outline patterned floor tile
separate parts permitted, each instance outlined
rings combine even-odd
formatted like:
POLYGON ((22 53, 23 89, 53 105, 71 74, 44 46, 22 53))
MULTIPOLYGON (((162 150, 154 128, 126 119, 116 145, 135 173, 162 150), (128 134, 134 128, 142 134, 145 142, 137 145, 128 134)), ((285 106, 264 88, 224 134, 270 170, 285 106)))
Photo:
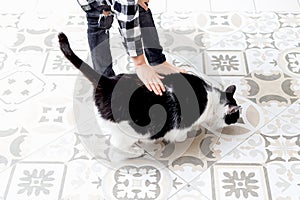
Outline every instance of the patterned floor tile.
POLYGON ((66 180, 64 186, 64 190, 62 196, 62 200, 66 200, 70 199, 79 200, 85 199, 98 200, 105 200, 103 192, 102 187, 105 183, 103 181, 101 175, 99 178, 99 174, 105 173, 105 170, 97 165, 96 161, 76 160, 68 164, 68 171, 66 175, 66 180))
POLYGON ((298 47, 299 43, 299 39, 297 38, 298 32, 299 34, 299 29, 297 28, 284 27, 273 33, 273 37, 275 42, 276 47, 281 50, 285 50, 293 48, 298 47))
POLYGON ((22 159, 33 152, 59 137, 68 132, 95 115, 94 111, 90 111, 86 104, 67 97, 59 92, 53 92, 43 96, 38 97, 37 100, 32 100, 22 105, 16 110, 7 111, 1 114, 0 117, 1 121, 5 121, 7 123, 1 123, 0 126, 1 149, 0 154, 0 171, 8 167, 18 160, 22 159))
POLYGON ((251 49, 252 48, 264 49, 265 48, 275 48, 274 39, 272 33, 245 33, 246 37, 247 44, 247 48, 251 49))
POLYGON ((246 199, 271 199, 271 195, 269 186, 268 181, 265 177, 267 177, 267 172, 264 166, 256 164, 216 164, 211 168, 211 172, 213 179, 212 187, 213 189, 213 199, 237 199, 241 198, 246 199))
POLYGON ((15 64, 16 62, 16 55, 13 51, 1 44, 0 45, 0 74, 1 76, 4 75, 10 71, 11 71, 18 67, 19 66, 15 64))
POLYGON ((15 120, 21 125, 27 128, 31 132, 42 133, 63 133, 75 127, 77 122, 75 121, 79 119, 79 114, 76 114, 78 107, 74 108, 73 104, 74 100, 68 97, 63 95, 60 91, 57 91, 52 93, 48 93, 40 96, 25 103, 13 112, 8 112, 5 114, 8 120, 15 120))
POLYGON ((238 146, 231 152, 230 152, 225 156, 218 162, 225 163, 263 163, 266 161, 267 157, 267 153, 265 149, 263 137, 258 133, 256 133, 243 142, 238 146))
POLYGON ((61 197, 66 174, 67 168, 64 163, 56 162, 20 162, 15 165, 12 170, 9 181, 7 185, 6 190, 4 195, 4 199, 29 199, 60 199, 61 197))
POLYGON ((85 199, 89 198, 112 199, 166 199, 182 188, 186 183, 184 182, 174 174, 170 172, 151 159, 145 158, 141 158, 136 160, 130 160, 120 163, 115 163, 113 169, 104 167, 102 164, 97 161, 92 161, 76 160, 68 164, 68 172, 66 177, 66 181, 63 194, 63 199, 85 199))
POLYGON ((249 71, 251 72, 256 71, 262 71, 265 73, 269 72, 277 65, 278 55, 279 57, 279 52, 277 49, 271 48, 267 48, 265 49, 247 49, 245 53, 246 54, 247 62, 247 66, 249 67, 249 71))
POLYGON ((298 16, 300 15, 297 13, 293 13, 285 12, 287 13, 282 12, 278 12, 277 14, 279 17, 279 21, 281 26, 280 26, 281 28, 290 27, 295 28, 299 28, 300 22, 298 16))
POLYGON ((197 16, 197 24, 199 28, 213 35, 228 35, 233 33, 239 30, 245 25, 247 24, 248 19, 246 15, 242 13, 234 12, 222 12, 220 13, 199 13, 197 16))
MULTIPOLYGON (((0 158, 0 172, 12 165, 16 160, 20 160, 22 158, 27 154, 25 153, 24 153, 22 148, 22 144, 29 135, 29 133, 26 129, 22 127, 17 125, 17 123, 14 123, 10 121, 7 121, 5 129, 3 125, 2 124, 1 129, 0 136, 1 140, 0 145, 1 143, 0 158)), ((6 118, 4 116, 0 116, 1 121, 2 121, 6 118)))
POLYGON ((300 188, 300 173, 299 169, 300 165, 300 162, 274 162, 272 163, 271 163, 266 166, 268 173, 268 178, 271 186, 270 190, 271 190, 272 199, 291 199, 296 200, 300 198, 300 196, 298 192, 300 188))
POLYGON ((207 39, 211 41, 210 44, 212 44, 208 46, 208 50, 224 50, 222 51, 228 50, 229 52, 232 51, 244 51, 247 46, 245 35, 240 29, 239 29, 234 32, 228 35, 224 38, 223 39, 221 35, 220 36, 216 35, 210 35, 209 33, 209 38, 207 39), (222 39, 220 40, 221 37, 222 39), (217 43, 215 42, 218 41, 217 43))
POLYGON ((0 81, 1 86, 2 84, 2 88, 0 92, 2 95, 1 94, 1 99, 2 103, 7 104, 20 104, 24 102, 29 100, 29 99, 42 93, 45 89, 45 87, 46 83, 41 79, 33 73, 29 71, 17 71, 1 78, 0 81))
POLYGON ((252 162, 261 163, 284 162, 299 161, 300 158, 297 154, 300 148, 298 144, 300 129, 293 125, 277 117, 267 124, 260 130, 255 134, 240 145, 233 151, 228 155, 222 159, 222 162, 243 162, 247 163, 252 162))
POLYGON ((180 179, 168 170, 168 168, 164 168, 161 164, 150 159, 144 158, 124 162, 120 165, 116 165, 117 170, 109 170, 103 178, 103 182, 106 183, 103 187, 103 191, 112 191, 110 192, 105 192, 104 196, 108 199, 145 199, 149 198, 154 199, 165 199, 172 195, 179 189, 184 185, 181 179, 180 179))
POLYGON ((46 95, 52 92, 56 89, 56 85, 39 73, 34 71, 31 67, 21 66, 23 67, 18 67, 10 71, 4 73, 0 75, 0 81, 3 86, 0 90, 1 95, 0 100, 1 110, 0 108, 0 113, 11 113, 16 111, 23 107, 28 103, 35 101, 41 97, 46 95))
POLYGON ((300 150, 299 143, 299 136, 300 130, 293 125, 279 119, 275 119, 261 130, 262 136, 266 145, 265 146, 268 156, 266 162, 267 163, 275 161, 287 162, 296 161, 300 161, 300 158, 298 152, 300 150))
MULTIPOLYGON (((44 67, 42 71, 43 74, 47 76, 74 76, 78 75, 79 71, 79 70, 74 67, 65 57, 60 50, 53 50, 48 52, 44 67)), ((76 51, 76 54, 80 57, 84 59, 87 57, 88 53, 88 51, 76 51)))
POLYGON ((243 95, 249 99, 263 108, 273 113, 274 114, 278 114, 284 110, 292 104, 299 99, 300 91, 298 87, 299 83, 299 80, 291 77, 281 71, 279 68, 275 67, 270 72, 266 73, 262 71, 255 71, 251 73, 242 79, 242 84, 246 85, 248 88, 247 90, 243 91, 243 95))
POLYGON ((184 55, 188 59, 200 53, 204 49, 210 48, 213 50, 220 50, 215 48, 221 45, 224 49, 224 42, 230 50, 240 49, 246 45, 245 41, 241 41, 244 36, 240 31, 248 22, 248 18, 246 15, 238 13, 206 13, 182 12, 180 13, 166 13, 161 15, 158 29, 163 33, 161 37, 166 39, 167 43, 164 43, 165 50, 174 53, 179 53, 187 51, 184 55), (182 41, 181 43, 177 43, 176 41, 182 41), (229 48, 233 46, 233 49, 229 48))
MULTIPOLYGON (((192 185, 196 186, 199 190, 204 192, 205 195, 212 195, 213 199, 224 199, 228 196, 237 195, 248 195, 243 192, 243 185, 238 189, 238 181, 244 177, 252 178, 256 176, 249 177, 250 173, 243 173, 236 170, 235 174, 229 169, 233 166, 237 166, 246 172, 246 169, 256 166, 256 168, 260 168, 260 178, 264 180, 265 184, 263 191, 258 193, 266 195, 265 198, 258 196, 254 193, 249 193, 248 196, 244 196, 244 199, 254 199, 259 197, 260 199, 278 199, 282 198, 293 199, 297 199, 297 194, 294 195, 293 192, 287 192, 299 189, 299 181, 297 181, 299 174, 297 167, 299 167, 300 159, 297 152, 299 152, 299 137, 300 129, 283 120, 278 117, 270 122, 255 134, 242 143, 235 149, 223 158, 216 164, 212 166, 210 171, 206 171, 194 180, 193 179, 192 185), (226 168, 226 173, 224 170, 223 174, 216 175, 216 169, 220 166, 226 168), (216 187, 215 177, 218 177, 219 184, 223 183, 223 188, 217 188, 214 192, 214 183, 216 187), (235 187, 224 186, 224 183, 229 183, 229 179, 235 181, 235 187), (213 196, 224 189, 229 190, 220 196, 213 196), (202 181, 208 179, 211 178, 211 182, 202 181), (221 180, 222 175, 225 180, 221 180), (234 180, 235 176, 239 179, 234 180), (225 179, 226 176, 228 180, 225 179)), ((259 179, 255 182, 251 182, 254 184, 259 183, 259 179)), ((256 194, 259 190, 257 186, 256 190, 256 194)), ((248 189, 247 191, 252 191, 248 189)))
POLYGON ((183 142, 170 143, 166 144, 164 142, 160 142, 155 144, 142 144, 142 147, 156 159, 180 176, 187 181, 193 180, 192 179, 197 176, 205 170, 213 163, 220 159, 220 151, 215 148, 216 145, 219 141, 219 137, 203 128, 199 129, 200 130, 188 132, 188 138, 183 142))
MULTIPOLYGON (((166 199, 174 194, 185 186, 186 182, 173 173, 159 162, 147 155, 141 158, 103 163, 101 159, 89 153, 84 146, 78 134, 71 132, 54 141, 21 161, 13 165, 6 188, 4 196, 7 199, 70 199, 130 199, 166 199)), ((7 180, 7 175, 10 171, 8 168, 5 175, 0 174, 3 181, 7 180)))
POLYGON ((247 75, 249 70, 247 64, 245 53, 243 51, 215 50, 206 50, 204 56, 205 54, 205 64, 203 65, 204 69, 204 73, 209 76, 243 76, 247 75))
POLYGON ((253 163, 249 164, 235 163, 219 163, 214 165, 208 170, 192 182, 191 185, 195 187, 199 190, 205 195, 209 198, 214 200, 221 199, 272 199, 271 194, 270 188, 268 180, 268 173, 266 169, 263 165, 253 163))
POLYGON ((263 33, 271 33, 277 30, 280 26, 280 22, 278 21, 278 17, 276 13, 272 12, 257 12, 253 13, 245 13, 248 17, 248 23, 243 27, 242 31, 246 33, 258 33, 256 32, 263 33))
MULTIPOLYGON (((37 151, 41 151, 40 154, 42 154, 39 158, 41 161, 44 153, 40 150, 45 146, 63 136, 58 134, 52 133, 33 133, 27 130, 21 126, 20 127, 16 126, 13 130, 13 128, 1 131, 1 140, 0 145, 1 143, 0 160, 0 172, 8 168, 18 162, 26 158, 33 153, 37 151)), ((57 151, 51 151, 55 154, 47 155, 49 154, 44 154, 46 162, 52 159, 49 159, 55 157, 54 161, 58 161, 60 157, 71 154, 70 157, 74 154, 68 150, 64 149, 65 151, 60 152, 56 155, 57 151)), ((72 138, 68 138, 69 142, 72 142, 72 138)), ((37 155, 40 153, 33 154, 37 155)))
POLYGON ((299 56, 300 48, 296 48, 289 49, 281 52, 278 59, 278 66, 287 74, 292 77, 298 78, 299 80, 300 76, 300 67, 299 62, 300 58, 299 56))

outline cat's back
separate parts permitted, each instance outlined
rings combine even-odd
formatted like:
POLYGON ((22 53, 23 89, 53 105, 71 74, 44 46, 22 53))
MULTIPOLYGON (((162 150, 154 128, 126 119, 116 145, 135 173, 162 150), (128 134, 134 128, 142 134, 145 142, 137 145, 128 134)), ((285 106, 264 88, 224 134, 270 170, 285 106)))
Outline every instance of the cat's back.
MULTIPOLYGON (((105 100, 99 108, 101 115, 108 119, 116 122, 127 121, 138 133, 143 134, 150 133, 152 139, 163 137, 165 133, 175 128, 186 128, 192 125, 202 114, 207 104, 207 84, 200 78, 196 76, 188 74, 174 74, 168 75, 162 80, 166 88, 166 92, 164 92, 162 96, 156 95, 145 87, 135 74, 123 74, 113 79, 114 87, 112 87, 111 92, 101 89, 97 92, 106 97, 100 97, 105 100)), ((99 95, 96 94, 96 103, 99 95)), ((102 88, 106 88, 103 84, 102 88)))

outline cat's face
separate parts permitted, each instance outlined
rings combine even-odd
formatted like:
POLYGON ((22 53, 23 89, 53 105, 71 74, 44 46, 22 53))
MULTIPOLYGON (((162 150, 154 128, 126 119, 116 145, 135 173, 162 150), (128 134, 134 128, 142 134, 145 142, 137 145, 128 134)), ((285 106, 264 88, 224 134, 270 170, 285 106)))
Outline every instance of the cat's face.
POLYGON ((236 87, 233 85, 232 85, 228 87, 225 92, 225 111, 224 118, 225 124, 229 125, 232 124, 236 123, 239 118, 240 118, 240 114, 241 106, 238 106, 235 99, 234 100, 233 96, 236 90, 236 87))

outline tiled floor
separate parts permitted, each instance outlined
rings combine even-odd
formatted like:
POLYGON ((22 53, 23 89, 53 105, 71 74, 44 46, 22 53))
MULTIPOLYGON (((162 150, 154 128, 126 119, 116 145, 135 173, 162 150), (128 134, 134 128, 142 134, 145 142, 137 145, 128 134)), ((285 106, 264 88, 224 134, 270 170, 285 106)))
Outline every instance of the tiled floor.
MULTIPOLYGON (((25 4, 8 1, 0 8, 0 170, 0 199, 11 200, 42 200, 151 199, 199 199, 300 200, 300 193, 300 24, 300 3, 296 0, 226 0, 187 0, 183 6, 181 1, 167 0, 162 3, 157 0, 151 1, 162 45, 170 62, 193 73, 205 76, 210 83, 224 85, 235 84, 238 90, 236 97, 243 110, 238 124, 223 129, 222 134, 209 131, 204 128, 188 133, 188 139, 181 143, 167 144, 160 142, 153 144, 140 144, 148 153, 143 158, 111 162, 109 158, 111 150, 107 136, 98 134, 91 96, 91 87, 78 71, 74 69, 63 57, 58 48, 56 36, 58 32, 63 31, 69 36, 73 48, 81 57, 89 59, 89 53, 87 44, 85 16, 74 0, 66 6, 47 1, 29 0, 25 4)), ((113 40, 111 44, 113 53, 115 69, 119 72, 132 69, 127 57, 121 47, 116 24, 111 31, 113 40)))

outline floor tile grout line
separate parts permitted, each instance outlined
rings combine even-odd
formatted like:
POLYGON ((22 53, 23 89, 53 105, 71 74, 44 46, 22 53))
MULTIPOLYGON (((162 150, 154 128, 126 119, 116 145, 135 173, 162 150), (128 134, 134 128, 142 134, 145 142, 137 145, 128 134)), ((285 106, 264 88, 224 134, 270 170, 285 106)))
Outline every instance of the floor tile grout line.
POLYGON ((209 0, 210 12, 213 12, 212 7, 212 0, 209 0))
POLYGON ((255 13, 257 13, 257 8, 255 0, 252 0, 253 2, 255 13))
POLYGON ((195 187, 192 185, 188 184, 186 185, 182 188, 174 193, 174 194, 169 197, 168 196, 168 200, 169 200, 179 193, 180 191, 184 190, 184 188, 188 186, 192 187, 192 189, 196 190, 198 192, 208 200, 212 200, 209 198, 200 191, 195 187))
POLYGON ((203 192, 201 191, 193 185, 192 186, 189 182, 188 184, 189 186, 193 188, 193 189, 197 191, 201 194, 206 198, 209 200, 210 200, 212 199, 203 194, 203 192))
POLYGON ((187 186, 189 185, 187 183, 184 187, 178 190, 175 190, 177 191, 166 199, 169 200, 175 196, 176 195, 187 186))

